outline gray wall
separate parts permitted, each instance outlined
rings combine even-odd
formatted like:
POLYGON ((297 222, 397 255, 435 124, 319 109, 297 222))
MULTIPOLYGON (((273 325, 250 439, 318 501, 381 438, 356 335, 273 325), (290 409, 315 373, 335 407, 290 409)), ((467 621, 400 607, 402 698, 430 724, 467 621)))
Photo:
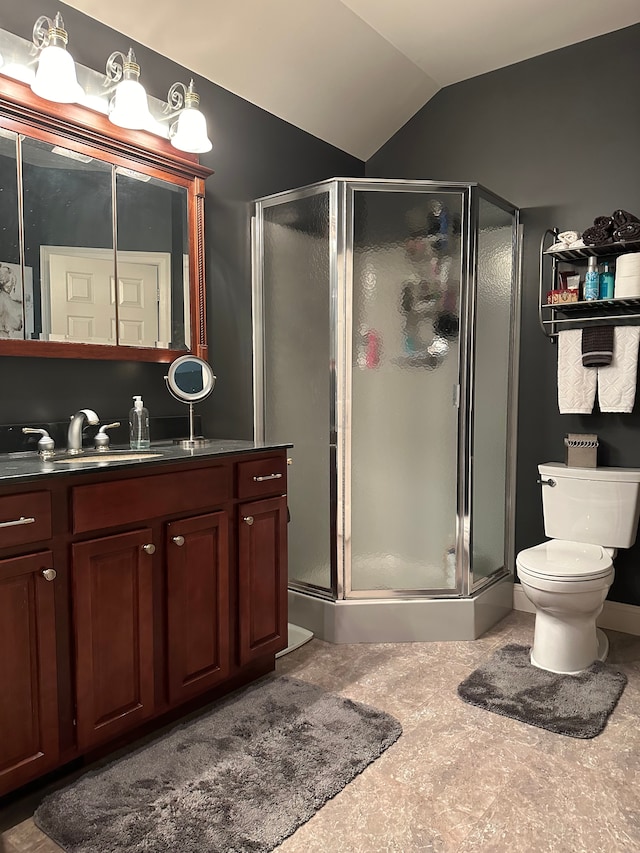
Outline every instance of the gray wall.
MULTIPOLYGON (((200 160, 217 172, 207 180, 205 212, 208 331, 211 362, 219 379, 213 395, 197 408, 203 416, 205 434, 214 437, 252 437, 251 300, 249 225, 252 199, 340 174, 363 175, 364 163, 281 120, 212 83, 195 78, 214 148, 200 160)), ((93 407, 103 420, 126 419, 133 394, 142 393, 152 416, 184 414, 184 407, 168 395, 164 383, 165 365, 135 363, 4 357, 1 363, 7 389, 0 401, 0 423, 48 422, 67 419, 79 407, 93 407)), ((29 39, 36 18, 44 12, 52 16, 59 7, 69 33, 69 48, 77 62, 100 70, 113 50, 127 50, 131 42, 142 69, 141 80, 150 94, 164 100, 170 85, 178 79, 188 84, 191 72, 61 3, 47 11, 35 0, 2 4, 0 27, 29 39)))
MULTIPOLYGON (((640 24, 584 43, 547 54, 443 89, 367 162, 367 176, 478 181, 522 208, 525 232, 522 333, 520 380, 516 544, 518 551, 544 539, 539 491, 535 481, 538 462, 563 459, 563 436, 568 432, 597 432, 602 442, 599 464, 640 468, 640 398, 632 415, 560 416, 556 396, 556 348, 543 337, 537 324, 538 244, 546 227, 585 229, 595 217, 621 207, 640 215, 640 182, 638 178, 638 153, 640 149, 640 108, 636 89, 640 74, 640 24)), ((609 598, 640 605, 640 546, 636 545, 616 558, 617 577, 609 598)))

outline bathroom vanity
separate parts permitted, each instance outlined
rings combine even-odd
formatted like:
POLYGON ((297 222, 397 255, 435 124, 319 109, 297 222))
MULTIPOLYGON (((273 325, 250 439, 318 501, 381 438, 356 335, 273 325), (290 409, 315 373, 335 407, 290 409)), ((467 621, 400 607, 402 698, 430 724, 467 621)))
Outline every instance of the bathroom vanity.
POLYGON ((155 448, 138 460, 109 454, 95 461, 40 461, 35 454, 1 458, 0 463, 0 795, 78 757, 121 742, 135 730, 146 731, 150 721, 166 722, 177 710, 214 699, 273 669, 275 653, 287 646, 287 458, 285 445, 260 446, 251 442, 219 442, 203 449, 155 448))

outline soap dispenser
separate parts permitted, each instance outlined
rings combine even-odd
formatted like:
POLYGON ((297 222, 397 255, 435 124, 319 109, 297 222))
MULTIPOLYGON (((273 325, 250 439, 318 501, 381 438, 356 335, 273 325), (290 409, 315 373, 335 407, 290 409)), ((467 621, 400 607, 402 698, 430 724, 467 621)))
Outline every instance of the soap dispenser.
POLYGON ((129 414, 130 438, 130 448, 134 450, 144 450, 150 448, 149 413, 143 404, 142 397, 138 395, 133 397, 134 405, 129 414))

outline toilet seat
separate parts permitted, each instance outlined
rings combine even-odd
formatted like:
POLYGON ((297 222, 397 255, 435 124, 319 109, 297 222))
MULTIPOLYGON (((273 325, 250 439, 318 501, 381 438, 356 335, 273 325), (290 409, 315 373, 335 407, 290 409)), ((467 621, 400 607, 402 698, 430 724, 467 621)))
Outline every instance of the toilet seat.
POLYGON ((597 580, 609 576, 613 570, 612 556, 601 546, 564 540, 550 540, 518 553, 517 561, 519 573, 534 579, 562 583, 574 583, 597 580))

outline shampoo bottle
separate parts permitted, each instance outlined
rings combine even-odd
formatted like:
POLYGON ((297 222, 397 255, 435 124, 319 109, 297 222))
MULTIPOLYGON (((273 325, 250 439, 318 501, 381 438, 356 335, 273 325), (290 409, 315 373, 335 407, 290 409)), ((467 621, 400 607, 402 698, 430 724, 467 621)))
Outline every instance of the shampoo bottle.
POLYGON ((133 396, 134 405, 129 414, 130 438, 130 448, 136 450, 143 450, 150 448, 149 415, 149 411, 143 406, 142 396, 133 396))
POLYGON ((585 276, 584 287, 584 300, 588 301, 593 300, 597 300, 599 297, 599 277, 596 259, 595 257, 590 257, 588 263, 588 268, 585 276))
POLYGON ((614 275, 610 268, 610 263, 607 261, 603 261, 603 270, 600 274, 600 294, 599 292, 600 299, 614 299, 614 275))

